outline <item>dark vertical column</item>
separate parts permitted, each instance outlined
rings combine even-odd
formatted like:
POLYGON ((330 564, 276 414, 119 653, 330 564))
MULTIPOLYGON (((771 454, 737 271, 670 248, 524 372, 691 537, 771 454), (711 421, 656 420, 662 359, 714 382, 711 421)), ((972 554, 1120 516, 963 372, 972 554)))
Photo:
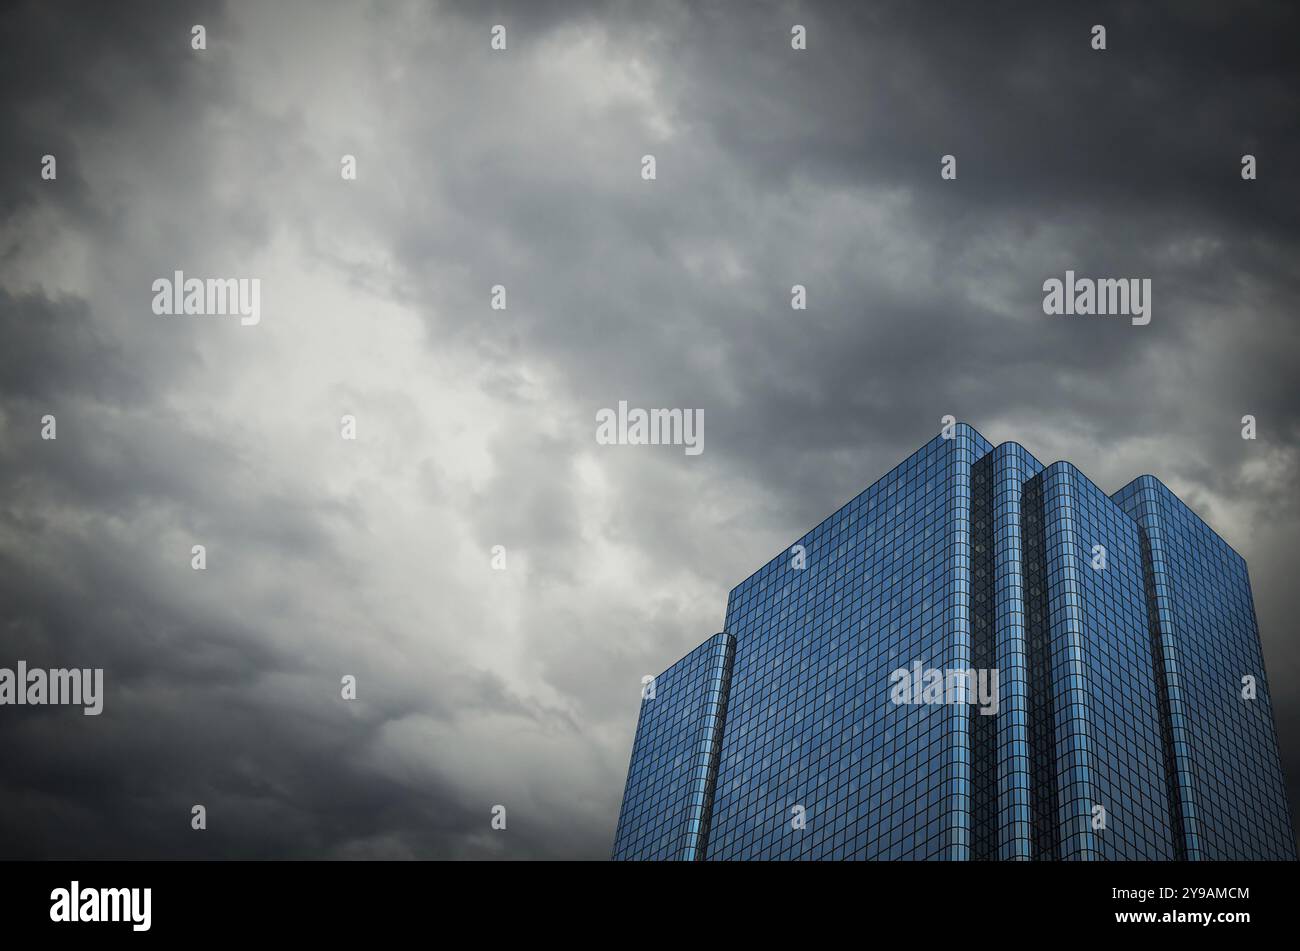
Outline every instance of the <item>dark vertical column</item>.
POLYGON ((1024 544, 1024 613, 1027 659, 1030 666, 1030 703, 1028 707, 1028 727, 1032 781, 1030 796, 1032 833, 1035 859, 1053 861, 1061 858, 1061 843, 1057 841, 1056 826, 1058 807, 1056 780, 1056 695, 1052 689, 1052 619, 1048 610, 1048 570, 1047 529, 1043 515, 1043 477, 1027 482, 1021 495, 1021 538, 1024 544))
POLYGON ((991 488, 994 584, 993 622, 996 635, 994 662, 999 672, 1000 700, 996 721, 997 789, 997 858, 1004 860, 1027 860, 1033 858, 1029 718, 1029 667, 1026 623, 1024 554, 1022 536, 1021 500, 1024 483, 1041 468, 1016 444, 1002 444, 992 455, 991 488))
POLYGON ((1055 780, 1055 738, 1056 698, 1051 686, 1050 622, 1048 598, 1046 536, 1043 509, 1043 479, 1038 477, 1024 484, 1021 501, 1021 533, 1024 549, 1026 647, 1030 686, 1027 710, 1031 773, 1030 805, 1034 859, 1048 861, 1060 859, 1060 849, 1056 834, 1056 818, 1059 806, 1055 780))
MULTIPOLYGON (((995 536, 994 490, 994 451, 977 461, 971 471, 972 570, 971 595, 972 599, 971 636, 972 663, 977 673, 996 666, 998 632, 995 605, 996 543, 995 536)), ((977 860, 997 860, 1001 835, 998 825, 998 793, 999 777, 997 716, 982 715, 977 712, 971 716, 971 858, 977 860)))

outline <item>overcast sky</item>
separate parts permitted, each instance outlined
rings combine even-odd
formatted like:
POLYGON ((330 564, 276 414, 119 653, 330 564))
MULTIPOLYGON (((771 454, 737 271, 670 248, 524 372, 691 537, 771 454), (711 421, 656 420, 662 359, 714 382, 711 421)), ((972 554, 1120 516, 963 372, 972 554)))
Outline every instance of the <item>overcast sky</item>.
POLYGON ((1292 3, 1127 5, 919 3, 277 3, 17 4, 0 31, 0 665, 105 667, 104 714, 54 707, 0 709, 0 852, 6 857, 608 857, 645 673, 657 673, 722 627, 727 590, 937 433, 946 413, 1050 461, 1068 458, 1108 492, 1149 471, 1163 480, 1248 559, 1293 803, 1300 801, 1300 585, 1300 400, 1300 240, 1297 14, 1292 3), (1152 323, 1044 316, 1041 283, 1065 273, 1152 279, 1152 323), (260 279, 262 321, 155 316, 151 283, 180 269, 188 276, 260 279), (596 445, 595 411, 618 405, 704 409, 704 450, 596 445), (1241 154, 1257 155, 1258 181, 1241 180, 1241 154), (793 283, 807 285, 807 311, 790 309, 793 283), (1092 24, 1107 25, 1107 50, 1090 49, 1092 24), (190 830, 192 805, 206 805, 208 830, 190 830), (793 23, 807 26, 807 51, 790 49, 793 23), (941 155, 957 157, 957 180, 940 180, 941 155), (1258 417, 1258 440, 1239 437, 1245 413, 1258 417), (493 805, 507 806, 507 831, 490 829, 493 805), (357 440, 340 438, 341 415, 357 417, 357 440), (42 155, 57 156, 57 180, 41 180, 42 155), (206 26, 207 50, 191 49, 191 25, 206 26), (507 310, 489 308, 494 284, 507 287, 507 310), (44 414, 57 417, 57 440, 39 438, 44 414), (207 570, 191 570, 193 544, 206 545, 207 570), (489 49, 496 23, 507 26, 507 50, 489 49), (342 155, 356 156, 357 180, 340 177, 342 155), (642 180, 642 155, 655 155, 657 180, 642 180), (350 673, 359 699, 343 701, 339 680, 350 673))

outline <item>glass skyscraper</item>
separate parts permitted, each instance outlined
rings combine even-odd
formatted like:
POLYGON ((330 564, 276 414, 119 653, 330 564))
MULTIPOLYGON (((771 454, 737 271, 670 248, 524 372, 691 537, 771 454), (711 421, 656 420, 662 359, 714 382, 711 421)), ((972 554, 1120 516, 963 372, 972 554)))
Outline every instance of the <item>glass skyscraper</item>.
POLYGON ((1296 853, 1246 565, 1240 556, 1153 476, 1142 476, 1109 497, 1068 462, 1045 466, 1015 442, 994 447, 971 427, 960 424, 941 434, 738 585, 728 599, 725 629, 646 684, 613 851, 614 859, 875 859, 1132 860, 1295 859, 1296 853))

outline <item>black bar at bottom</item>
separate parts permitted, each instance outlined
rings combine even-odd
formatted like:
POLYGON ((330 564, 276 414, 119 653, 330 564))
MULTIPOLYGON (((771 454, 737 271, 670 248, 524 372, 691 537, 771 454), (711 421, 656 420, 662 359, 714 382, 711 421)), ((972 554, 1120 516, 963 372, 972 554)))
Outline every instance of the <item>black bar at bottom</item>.
POLYGON ((727 863, 611 863, 41 862, 0 864, 0 919, 5 937, 33 936, 98 941, 203 938, 293 937, 294 941, 435 932, 447 941, 498 937, 503 929, 531 931, 535 938, 580 935, 628 941, 687 927, 715 934, 774 928, 851 929, 859 935, 892 933, 896 926, 941 937, 1011 934, 1030 927, 1039 935, 1138 934, 1184 938, 1193 933, 1228 941, 1258 929, 1283 929, 1298 917, 1291 897, 1294 863, 962 863, 727 863), (118 921, 71 921, 74 889, 80 918, 119 917, 118 921))

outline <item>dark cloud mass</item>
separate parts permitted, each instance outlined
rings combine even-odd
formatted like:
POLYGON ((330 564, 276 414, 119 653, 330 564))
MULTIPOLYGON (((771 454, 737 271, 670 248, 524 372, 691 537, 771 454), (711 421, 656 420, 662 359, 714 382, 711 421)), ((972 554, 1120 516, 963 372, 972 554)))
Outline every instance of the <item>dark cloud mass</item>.
POLYGON ((1300 553, 1299 127, 1300 16, 1293 4, 781 3, 25 3, 6 8, 0 55, 0 665, 105 667, 104 714, 55 707, 0 710, 0 855, 7 857, 606 857, 611 842, 644 673, 658 672, 720 627, 728 589, 931 437, 948 412, 1047 461, 1069 459, 1108 492, 1149 471, 1168 483, 1249 561, 1293 804, 1300 801, 1300 659, 1292 626, 1300 598, 1289 576, 1300 553), (150 283, 174 272, 261 279, 262 322, 154 317, 150 283), (1044 317, 1041 282, 1064 274, 1152 278, 1152 323, 1044 317), (618 404, 704 408, 705 452, 597 446, 594 412, 618 404), (808 51, 790 50, 790 24, 807 25, 808 51), (1091 24, 1107 24, 1108 50, 1089 49, 1091 24), (1240 156, 1258 156, 1259 180, 1241 181, 1240 156), (492 24, 507 25, 507 51, 488 49, 492 24), (208 831, 189 830, 194 803, 208 807, 208 831), (958 180, 939 180, 942 154, 957 156, 958 180), (808 286, 808 310, 790 310, 793 283, 808 286), (357 441, 339 439, 341 415, 357 416, 357 441), (1260 439, 1239 438, 1245 413, 1258 416, 1260 439), (492 285, 508 287, 507 310, 488 308, 492 285), (342 155, 357 156, 358 180, 340 180, 342 155), (493 805, 508 807, 507 832, 489 828, 493 805), (40 180, 43 154, 57 156, 58 180, 40 180), (644 153, 657 156, 657 181, 640 180, 644 153), (340 699, 342 675, 357 677, 357 701, 340 699), (189 48, 194 23, 206 25, 208 49, 189 48), (56 415, 58 440, 40 439, 43 415, 56 415), (190 569, 191 545, 202 543, 209 568, 190 569), (492 546, 506 546, 507 571, 491 570, 492 546))

